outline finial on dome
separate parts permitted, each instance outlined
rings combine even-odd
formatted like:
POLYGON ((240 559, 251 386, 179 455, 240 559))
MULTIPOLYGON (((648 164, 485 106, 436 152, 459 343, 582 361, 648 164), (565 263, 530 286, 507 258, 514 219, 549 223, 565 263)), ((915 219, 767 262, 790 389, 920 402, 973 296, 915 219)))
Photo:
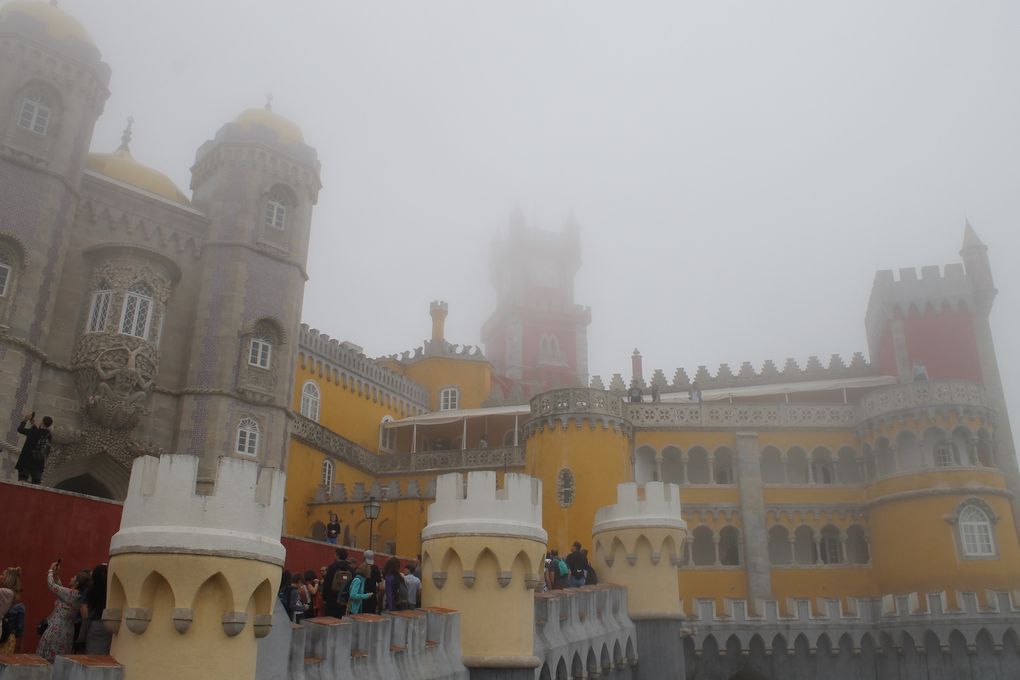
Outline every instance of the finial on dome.
POLYGON ((267 93, 266 98, 265 109, 272 112, 272 106, 273 96, 271 93, 267 93))
POLYGON ((132 129, 134 121, 133 116, 128 116, 127 120, 127 124, 122 134, 121 140, 121 144, 118 148, 119 151, 129 152, 129 145, 132 139, 132 129))

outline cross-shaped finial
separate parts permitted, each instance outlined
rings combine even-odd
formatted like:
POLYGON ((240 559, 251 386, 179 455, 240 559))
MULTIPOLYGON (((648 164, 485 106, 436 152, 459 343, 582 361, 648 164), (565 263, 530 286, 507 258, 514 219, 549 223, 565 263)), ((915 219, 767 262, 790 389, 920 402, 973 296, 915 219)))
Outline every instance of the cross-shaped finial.
POLYGON ((132 137, 132 128, 134 121, 133 115, 127 118, 127 124, 122 134, 121 140, 121 144, 118 150, 129 151, 129 147, 132 137))
POLYGON ((266 101, 265 108, 270 111, 272 110, 272 106, 273 96, 271 93, 267 93, 266 97, 266 101))

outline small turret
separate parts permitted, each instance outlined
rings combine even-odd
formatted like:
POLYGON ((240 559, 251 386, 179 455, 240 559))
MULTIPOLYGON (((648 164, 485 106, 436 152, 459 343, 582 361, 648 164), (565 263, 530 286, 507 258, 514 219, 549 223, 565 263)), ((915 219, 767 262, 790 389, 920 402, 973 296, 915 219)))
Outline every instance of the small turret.
POLYGON ((963 244, 960 253, 964 263, 966 274, 973 283, 974 290, 975 306, 986 315, 990 310, 997 293, 987 253, 988 247, 982 242, 968 220, 965 227, 963 244))
POLYGON ((448 314, 448 303, 444 301, 434 301, 430 303, 430 314, 432 321, 432 333, 431 342, 436 345, 442 345, 445 341, 445 320, 448 314))

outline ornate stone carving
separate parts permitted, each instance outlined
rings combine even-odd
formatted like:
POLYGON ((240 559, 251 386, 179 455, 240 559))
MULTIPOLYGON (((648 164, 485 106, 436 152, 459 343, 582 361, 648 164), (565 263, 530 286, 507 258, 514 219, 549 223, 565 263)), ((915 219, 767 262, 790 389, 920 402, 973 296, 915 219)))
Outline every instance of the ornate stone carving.
POLYGON ((89 333, 78 338, 73 355, 72 365, 83 411, 90 421, 107 429, 117 431, 130 430, 136 426, 140 417, 149 413, 147 403, 155 383, 159 360, 158 353, 145 339, 127 335, 104 333, 89 333))

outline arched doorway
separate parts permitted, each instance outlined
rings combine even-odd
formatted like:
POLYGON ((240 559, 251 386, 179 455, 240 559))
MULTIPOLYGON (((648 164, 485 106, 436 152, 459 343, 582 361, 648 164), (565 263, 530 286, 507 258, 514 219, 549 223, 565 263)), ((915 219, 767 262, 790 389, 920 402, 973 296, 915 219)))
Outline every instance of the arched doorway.
POLYGON ((110 490, 103 484, 91 475, 86 473, 62 481, 55 485, 54 488, 90 496, 112 500, 116 500, 110 490))

